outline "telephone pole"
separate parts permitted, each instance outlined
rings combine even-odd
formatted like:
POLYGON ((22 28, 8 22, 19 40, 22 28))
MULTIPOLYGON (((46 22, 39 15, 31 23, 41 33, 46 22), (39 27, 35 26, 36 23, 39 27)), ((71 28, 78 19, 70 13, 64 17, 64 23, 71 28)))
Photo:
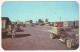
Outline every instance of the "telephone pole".
POLYGON ((61 22, 61 18, 60 16, 60 20, 61 22))

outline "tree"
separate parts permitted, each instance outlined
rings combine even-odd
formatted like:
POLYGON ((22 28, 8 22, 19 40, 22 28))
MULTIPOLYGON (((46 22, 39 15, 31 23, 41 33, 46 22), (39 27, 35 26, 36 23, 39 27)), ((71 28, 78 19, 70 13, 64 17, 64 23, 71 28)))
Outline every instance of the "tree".
POLYGON ((44 22, 40 19, 39 18, 38 23, 42 23, 44 22))
POLYGON ((30 19, 30 23, 33 23, 32 19, 31 21, 30 19))

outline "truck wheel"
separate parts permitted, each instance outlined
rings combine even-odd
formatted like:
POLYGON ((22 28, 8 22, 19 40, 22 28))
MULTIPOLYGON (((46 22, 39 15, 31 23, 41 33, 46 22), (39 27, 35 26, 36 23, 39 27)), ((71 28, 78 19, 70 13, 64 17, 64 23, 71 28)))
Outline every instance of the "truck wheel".
POLYGON ((54 39, 55 37, 55 35, 51 33, 50 36, 51 39, 54 39))
POLYGON ((66 42, 67 47, 70 48, 72 47, 72 44, 70 39, 67 39, 66 42))

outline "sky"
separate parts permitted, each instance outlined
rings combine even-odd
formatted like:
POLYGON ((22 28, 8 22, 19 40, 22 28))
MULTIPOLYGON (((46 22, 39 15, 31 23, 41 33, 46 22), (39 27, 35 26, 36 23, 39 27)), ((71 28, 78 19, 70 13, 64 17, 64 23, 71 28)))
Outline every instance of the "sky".
POLYGON ((34 2, 26 1, 21 2, 23 1, 19 2, 21 1, 7 1, 3 3, 1 9, 1 16, 4 17, 10 17, 8 18, 12 21, 17 21, 17 20, 21 21, 25 22, 23 21, 33 20, 34 22, 38 20, 39 19, 43 19, 43 20, 47 19, 51 22, 60 21, 60 17, 61 17, 61 21, 74 21, 79 19, 79 7, 78 3, 74 1, 70 1, 66 2, 67 1, 63 2, 49 2, 45 1, 47 2, 33 1, 34 2))

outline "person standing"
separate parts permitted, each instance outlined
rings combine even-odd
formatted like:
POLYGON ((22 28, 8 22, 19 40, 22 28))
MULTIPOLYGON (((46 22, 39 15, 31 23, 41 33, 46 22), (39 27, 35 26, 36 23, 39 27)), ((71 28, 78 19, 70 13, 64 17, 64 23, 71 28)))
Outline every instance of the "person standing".
POLYGON ((12 26, 12 40, 14 38, 16 33, 17 27, 16 23, 15 25, 14 23, 12 26))

